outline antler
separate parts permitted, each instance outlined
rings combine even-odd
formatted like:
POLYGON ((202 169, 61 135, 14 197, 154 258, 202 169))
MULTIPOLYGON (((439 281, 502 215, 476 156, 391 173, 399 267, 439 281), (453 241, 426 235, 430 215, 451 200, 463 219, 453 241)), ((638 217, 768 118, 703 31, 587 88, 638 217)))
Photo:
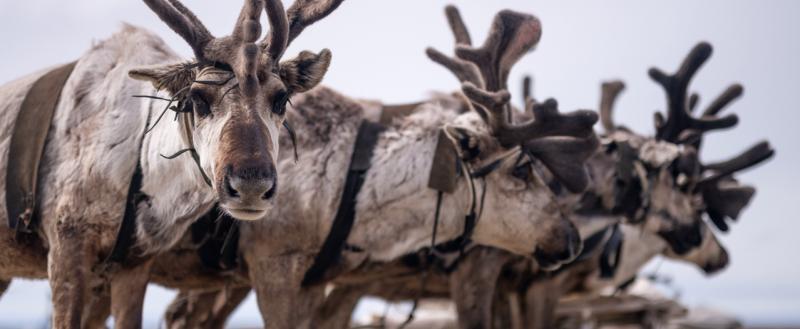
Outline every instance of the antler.
MULTIPOLYGON (((255 42, 261 34, 261 26, 259 22, 260 13, 264 5, 264 0, 246 0, 231 36, 216 39, 204 26, 195 15, 178 0, 152 0, 143 1, 174 31, 182 37, 192 48, 198 61, 224 64, 230 66, 236 75, 241 89, 244 95, 251 96, 256 92, 258 84, 256 72, 260 56, 260 52, 255 42)), ((279 0, 272 0, 267 2, 280 5, 279 0)))
POLYGON ((488 37, 480 48, 473 48, 468 45, 460 44, 456 46, 456 55, 460 58, 476 65, 484 79, 485 89, 489 91, 495 91, 507 89, 507 79, 510 69, 520 58, 537 44, 541 36, 541 24, 537 17, 508 10, 503 10, 496 15, 488 37))
POLYGON ((267 14, 272 28, 269 33, 261 42, 262 47, 267 51, 271 58, 275 61, 279 60, 283 53, 293 40, 297 38, 305 28, 326 17, 341 5, 344 0, 322 0, 318 1, 308 0, 296 0, 289 9, 284 13, 283 7, 280 1, 275 1, 267 0, 267 14))
POLYGON ((525 109, 534 115, 533 119, 521 124, 512 124, 507 108, 510 97, 509 93, 504 90, 497 92, 487 92, 467 82, 463 84, 462 91, 478 110, 484 111, 492 132, 501 144, 505 146, 516 145, 532 139, 553 136, 570 136, 584 138, 591 136, 593 132, 592 127, 597 120, 597 115, 591 111, 580 111, 564 114, 558 112, 558 103, 553 99, 548 99, 543 103, 534 105, 534 100, 528 99, 525 109))
POLYGON ((298 37, 305 28, 326 17, 340 6, 344 0, 324 0, 320 1, 304 0, 296 0, 287 12, 289 29, 288 36, 288 45, 297 37, 298 37))
POLYGON ((694 47, 675 74, 669 75, 656 68, 651 68, 648 73, 652 79, 662 85, 667 96, 669 110, 666 121, 660 113, 656 113, 656 120, 657 138, 671 142, 679 142, 679 135, 686 130, 695 130, 703 133, 711 130, 728 128, 737 124, 738 120, 735 114, 720 118, 709 118, 705 117, 695 118, 690 115, 689 108, 689 101, 687 97, 687 90, 690 81, 697 71, 711 55, 712 49, 710 44, 703 42, 694 47))
MULTIPOLYGON (((460 83, 469 82, 479 87, 484 87, 484 81, 478 68, 473 64, 462 59, 452 57, 448 56, 433 48, 430 47, 426 49, 426 53, 430 59, 451 71, 458 79, 460 83)), ((445 13, 450 27, 455 39, 456 45, 471 45, 471 38, 467 29, 461 17, 459 10, 454 5, 448 5, 445 9, 445 13)))
POLYGON ((177 0, 169 0, 169 3, 163 0, 144 0, 145 4, 153 11, 175 32, 179 35, 189 44, 198 60, 205 60, 205 47, 214 37, 199 20, 199 19, 177 0))
POLYGON ((704 170, 712 171, 713 174, 701 180, 701 183, 706 184, 716 182, 722 178, 728 177, 736 172, 747 169, 764 161, 773 156, 775 152, 767 141, 763 141, 749 148, 744 152, 728 160, 714 163, 702 165, 704 170))
POLYGON ((703 199, 706 205, 706 211, 713 223, 722 231, 727 232, 729 227, 725 219, 729 218, 733 220, 737 220, 741 212, 749 203, 755 193, 755 188, 748 186, 743 186, 731 179, 732 180, 719 183, 702 190, 703 199))
POLYGON ((624 82, 617 80, 602 83, 601 88, 601 93, 600 114, 601 122, 606 132, 611 132, 617 129, 613 119, 613 107, 617 97, 625 88, 624 82))

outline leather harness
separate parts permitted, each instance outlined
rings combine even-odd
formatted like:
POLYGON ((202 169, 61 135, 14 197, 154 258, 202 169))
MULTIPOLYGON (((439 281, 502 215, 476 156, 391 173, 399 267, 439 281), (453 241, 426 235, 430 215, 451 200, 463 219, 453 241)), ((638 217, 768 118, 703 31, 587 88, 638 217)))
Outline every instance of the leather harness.
MULTIPOLYGON (((307 286, 317 284, 324 280, 326 270, 339 260, 343 250, 362 251, 360 247, 347 245, 346 242, 352 229, 356 214, 355 208, 357 195, 363 183, 363 177, 370 168, 370 161, 379 136, 386 128, 385 127, 392 119, 410 114, 417 105, 386 107, 382 111, 380 124, 364 120, 358 132, 350 165, 336 216, 322 247, 316 256, 313 264, 305 274, 302 285, 307 286)), ((452 193, 455 189, 458 177, 464 165, 452 143, 442 130, 440 131, 429 178, 428 187, 438 192, 430 252, 437 252, 459 251, 463 253, 463 249, 469 242, 478 218, 477 201, 471 173, 467 173, 471 188, 473 201, 469 214, 465 216, 464 230, 460 236, 453 240, 437 245, 436 237, 442 200, 445 193, 452 193)))
MULTIPOLYGON (((37 190, 38 173, 47 138, 61 93, 77 62, 75 61, 52 70, 48 72, 35 81, 25 96, 19 113, 14 123, 9 149, 6 177, 6 204, 9 227, 17 230, 17 238, 35 233, 40 220, 38 216, 36 188, 37 190)), ((125 260, 129 249, 134 244, 135 232, 136 203, 147 197, 140 193, 142 181, 142 170, 137 158, 137 165, 129 185, 123 219, 112 252, 107 256, 106 262, 121 262, 125 260)))
POLYGON ((48 72, 36 80, 26 94, 15 122, 10 140, 7 162, 6 183, 6 207, 9 227, 17 230, 18 234, 30 234, 34 233, 39 219, 36 207, 36 195, 38 173, 48 134, 51 126, 51 122, 60 99, 61 93, 77 62, 71 62, 48 72))

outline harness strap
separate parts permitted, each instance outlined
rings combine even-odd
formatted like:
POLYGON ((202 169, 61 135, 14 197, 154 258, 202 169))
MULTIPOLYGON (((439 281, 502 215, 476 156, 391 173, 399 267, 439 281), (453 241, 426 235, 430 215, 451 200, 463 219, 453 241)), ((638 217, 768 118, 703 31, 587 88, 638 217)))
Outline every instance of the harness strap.
POLYGON ((606 279, 611 278, 616 274, 620 261, 623 242, 623 235, 618 225, 614 225, 612 233, 604 247, 601 253, 599 262, 600 268, 600 277, 606 279))
POLYGON ((126 199, 124 214, 122 221, 120 225, 114 245, 110 253, 107 257, 104 263, 122 263, 127 259, 128 253, 135 242, 136 218, 136 210, 138 201, 141 201, 142 171, 140 164, 137 159, 137 165, 131 181, 126 199))
POLYGON ((126 198, 124 214, 113 246, 111 251, 104 261, 106 264, 119 263, 123 263, 127 258, 130 250, 135 243, 135 237, 137 213, 137 207, 139 203, 147 199, 149 197, 141 192, 143 181, 143 174, 140 161, 141 153, 144 142, 144 135, 150 124, 151 114, 149 111, 145 124, 145 132, 140 139, 137 154, 136 167, 130 182, 126 198))
POLYGON ((218 204, 215 204, 209 212, 193 223, 190 228, 193 243, 197 246, 197 254, 200 259, 202 265, 207 268, 215 270, 228 270, 234 268, 238 265, 238 243, 240 234, 238 221, 228 216, 220 209, 218 204))
POLYGON ((305 274, 301 286, 307 286, 317 284, 323 280, 325 271, 340 260, 341 254, 352 228, 356 213, 355 209, 357 196, 364 182, 366 173, 370 167, 370 161, 379 136, 386 129, 383 125, 364 120, 359 127, 354 147, 339 206, 330 230, 312 265, 305 274))
POLYGON ((33 233, 37 222, 36 205, 36 192, 39 167, 56 108, 59 102, 61 93, 77 62, 72 62, 50 71, 36 80, 26 94, 14 124, 9 146, 6 179, 6 206, 9 227, 21 233, 33 233))

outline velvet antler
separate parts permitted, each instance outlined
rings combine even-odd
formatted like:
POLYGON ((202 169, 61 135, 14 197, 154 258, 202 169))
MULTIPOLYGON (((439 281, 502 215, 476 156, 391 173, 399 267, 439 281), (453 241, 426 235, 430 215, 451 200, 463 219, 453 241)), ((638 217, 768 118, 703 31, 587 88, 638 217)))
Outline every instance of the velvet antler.
POLYGON ((774 155, 774 151, 767 141, 762 141, 739 155, 729 160, 702 165, 702 170, 711 174, 704 178, 697 184, 706 206, 706 212, 713 223, 722 231, 728 231, 729 226, 725 219, 736 220, 743 208, 748 205, 756 190, 752 187, 740 185, 732 176, 736 172, 749 168, 767 160, 774 155))
POLYGON ((701 180, 701 184, 705 184, 714 183, 723 178, 730 176, 735 173, 746 169, 756 165, 772 157, 775 152, 767 141, 762 141, 751 147, 742 153, 728 160, 714 163, 702 165, 704 170, 712 172, 710 176, 706 177, 701 180))
POLYGON ((280 1, 267 1, 266 11, 272 28, 270 32, 261 42, 262 47, 270 56, 275 61, 279 60, 285 50, 302 32, 306 28, 316 22, 326 17, 339 7, 344 0, 297 0, 292 5, 285 13, 283 7, 280 1))
MULTIPOLYGON (((178 0, 144 0, 147 5, 173 30, 183 38, 192 48, 198 61, 208 63, 217 63, 228 65, 236 74, 240 88, 245 96, 253 96, 257 90, 258 82, 256 72, 260 57, 260 51, 255 42, 261 34, 261 26, 259 22, 260 14, 264 6, 264 0, 246 0, 231 36, 216 38, 208 31, 195 15, 178 0)), ((276 3, 280 4, 280 0, 270 0, 269 3, 276 3)))
POLYGON ((591 111, 580 111, 564 114, 558 112, 556 100, 549 99, 535 107, 533 100, 529 99, 526 105, 527 110, 534 114, 534 119, 520 124, 512 124, 507 108, 510 97, 508 91, 490 92, 480 89, 469 83, 464 83, 462 90, 475 106, 485 112, 489 118, 488 122, 494 135, 502 145, 507 146, 519 144, 532 139, 553 136, 570 136, 582 138, 588 137, 593 134, 592 126, 597 122, 597 114, 591 111))
POLYGON ((431 59, 449 69, 462 83, 462 92, 489 126, 491 132, 503 147, 521 145, 524 151, 537 158, 569 189, 576 192, 585 189, 588 180, 583 164, 596 148, 598 143, 591 128, 598 119, 596 113, 589 111, 580 111, 564 114, 558 112, 556 100, 549 99, 540 105, 526 95, 526 110, 533 114, 533 120, 514 125, 509 102, 511 96, 507 90, 508 74, 515 63, 538 43, 541 35, 541 23, 535 16, 507 10, 500 11, 495 17, 488 37, 480 48, 472 48, 469 34, 457 9, 453 6, 448 6, 445 12, 456 41, 456 57, 449 57, 431 48, 426 52, 431 59))
POLYGON ((529 98, 530 99, 535 100, 533 93, 533 79, 530 75, 526 75, 523 77, 522 86, 522 96, 523 104, 527 104, 529 98))
MULTIPOLYGON (((484 81, 478 68, 473 64, 462 59, 448 56, 433 48, 430 47, 426 49, 426 53, 430 59, 446 68, 454 74, 461 83, 468 82, 480 87, 484 87, 484 81)), ((471 45, 471 38, 458 10, 454 5, 448 5, 445 10, 447 20, 454 37, 456 45, 471 45)))
POLYGON ((588 185, 589 178, 586 170, 584 166, 586 160, 593 155, 599 144, 597 137, 593 135, 587 138, 559 137, 549 137, 528 141, 523 144, 523 149, 542 163, 565 188, 574 193, 582 192, 588 185))
POLYGON ((609 133, 617 129, 613 119, 613 110, 614 104, 618 96, 625 88, 624 82, 617 80, 602 83, 601 88, 600 118, 605 131, 609 133))
POLYGON ((281 57, 288 46, 306 27, 327 16, 341 4, 344 0, 297 0, 289 9, 287 14, 280 0, 245 0, 244 5, 231 35, 216 39, 205 27, 195 15, 178 0, 143 0, 147 5, 173 30, 183 38, 192 47, 198 62, 226 65, 234 72, 243 95, 249 98, 254 97, 259 85, 258 72, 261 69, 276 71, 281 57), (270 26, 269 33, 257 44, 262 28, 259 22, 262 11, 266 12, 270 26))
POLYGON ((517 61, 537 44, 541 36, 541 24, 537 17, 509 10, 503 10, 496 15, 488 37, 480 48, 474 48, 468 45, 456 45, 456 55, 460 58, 473 63, 477 66, 485 83, 485 89, 489 91, 507 90, 507 80, 509 71, 517 61))
POLYGON ((199 20, 199 19, 177 0, 144 0, 145 4, 161 18, 169 27, 186 41, 192 49, 197 59, 201 61, 205 60, 205 47, 214 37, 199 20))
POLYGON ((703 133, 711 130, 728 128, 737 124, 738 119, 734 114, 721 118, 709 118, 705 117, 695 118, 690 115, 687 94, 688 86, 693 76, 711 55, 712 49, 710 44, 703 42, 694 47, 675 74, 669 75, 656 68, 651 68, 648 72, 651 78, 663 87, 667 96, 668 104, 668 115, 666 120, 660 113, 656 113, 656 120, 657 138, 663 140, 677 143, 682 132, 686 130, 694 130, 703 133))
POLYGON ((729 227, 725 219, 737 220, 741 212, 749 203, 755 193, 755 188, 748 186, 743 186, 734 180, 730 179, 708 187, 702 190, 702 194, 704 202, 706 206, 706 212, 713 223, 722 231, 727 232, 729 227))

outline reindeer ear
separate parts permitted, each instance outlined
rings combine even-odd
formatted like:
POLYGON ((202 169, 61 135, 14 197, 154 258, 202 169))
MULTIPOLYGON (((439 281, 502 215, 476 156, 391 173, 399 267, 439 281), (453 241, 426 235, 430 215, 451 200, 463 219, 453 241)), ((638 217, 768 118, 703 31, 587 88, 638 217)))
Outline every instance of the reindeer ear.
POLYGON ((133 79, 143 81, 148 81, 158 90, 165 90, 173 95, 185 87, 191 84, 195 77, 195 63, 189 62, 184 63, 163 65, 155 65, 131 69, 127 74, 133 79))
POLYGON ((311 89, 321 82, 328 69, 331 59, 331 53, 329 49, 324 49, 318 54, 306 51, 301 52, 296 58, 286 61, 280 63, 280 77, 288 87, 292 93, 301 93, 311 89))

